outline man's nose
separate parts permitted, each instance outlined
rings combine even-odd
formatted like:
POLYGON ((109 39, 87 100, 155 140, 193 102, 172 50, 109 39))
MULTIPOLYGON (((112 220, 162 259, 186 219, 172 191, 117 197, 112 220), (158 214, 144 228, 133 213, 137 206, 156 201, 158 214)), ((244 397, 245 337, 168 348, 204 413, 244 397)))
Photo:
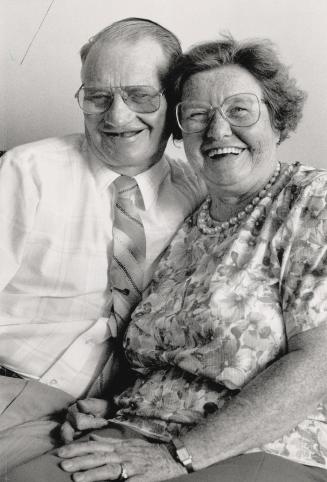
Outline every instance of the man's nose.
POLYGON ((116 127, 125 125, 129 123, 135 117, 135 113, 130 109, 124 101, 120 93, 116 92, 113 99, 112 103, 109 108, 105 113, 104 116, 105 123, 116 127))
POLYGON ((227 119, 223 116, 222 112, 217 108, 215 108, 209 121, 208 127, 206 132, 206 136, 215 139, 220 139, 232 135, 232 129, 230 124, 227 119))

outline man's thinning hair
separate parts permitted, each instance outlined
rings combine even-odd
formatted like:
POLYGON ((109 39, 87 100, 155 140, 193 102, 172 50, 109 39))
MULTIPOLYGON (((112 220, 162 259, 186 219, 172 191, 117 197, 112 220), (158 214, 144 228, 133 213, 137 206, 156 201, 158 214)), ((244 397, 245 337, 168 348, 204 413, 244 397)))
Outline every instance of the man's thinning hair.
MULTIPOLYGON (((162 48, 167 58, 167 71, 169 71, 175 64, 182 52, 180 43, 177 37, 169 30, 157 23, 148 19, 133 17, 129 17, 113 23, 106 27, 90 38, 88 42, 81 47, 80 54, 82 65, 84 64, 88 54, 91 49, 97 42, 106 40, 113 41, 121 41, 132 42, 145 38, 149 38, 157 41, 162 48)), ((162 81, 165 82, 165 75, 162 81)))

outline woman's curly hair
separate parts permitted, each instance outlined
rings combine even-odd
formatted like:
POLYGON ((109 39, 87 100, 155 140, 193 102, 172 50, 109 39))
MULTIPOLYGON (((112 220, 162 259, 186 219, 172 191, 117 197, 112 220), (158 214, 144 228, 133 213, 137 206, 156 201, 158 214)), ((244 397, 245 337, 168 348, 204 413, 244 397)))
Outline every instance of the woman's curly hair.
MULTIPOLYGON (((295 130, 302 116, 303 105, 306 98, 306 93, 297 87, 295 79, 291 78, 289 74, 289 68, 280 61, 272 42, 266 39, 259 39, 247 40, 238 42, 231 35, 226 35, 222 40, 207 42, 196 45, 180 57, 175 67, 170 74, 169 87, 167 91, 168 101, 172 103, 178 103, 181 99, 183 86, 189 77, 196 73, 217 68, 228 65, 240 65, 256 78, 262 89, 264 99, 269 111, 272 125, 280 134, 280 142, 286 139, 291 131, 295 130)), ((173 137, 177 140, 183 138, 176 121, 173 127, 173 137)))

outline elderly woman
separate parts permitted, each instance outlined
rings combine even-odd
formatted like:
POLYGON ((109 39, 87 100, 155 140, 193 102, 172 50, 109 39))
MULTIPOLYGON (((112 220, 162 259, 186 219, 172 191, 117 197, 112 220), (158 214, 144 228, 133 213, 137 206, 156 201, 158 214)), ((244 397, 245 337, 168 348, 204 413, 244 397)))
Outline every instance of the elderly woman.
POLYGON ((134 313, 124 341, 126 357, 136 374, 135 382, 115 399, 116 415, 105 429, 92 436, 89 442, 76 441, 60 449, 58 453, 44 456, 11 473, 11 481, 31 481, 30 474, 39 473, 38 481, 71 481, 81 482, 129 479, 133 482, 172 480, 184 481, 327 481, 327 352, 327 172, 296 164, 278 162, 277 147, 297 127, 305 95, 297 88, 269 42, 255 41, 240 43, 228 38, 194 47, 181 59, 172 77, 178 104, 175 138, 183 137, 187 159, 203 174, 210 196, 180 230, 162 259, 149 291, 134 313))

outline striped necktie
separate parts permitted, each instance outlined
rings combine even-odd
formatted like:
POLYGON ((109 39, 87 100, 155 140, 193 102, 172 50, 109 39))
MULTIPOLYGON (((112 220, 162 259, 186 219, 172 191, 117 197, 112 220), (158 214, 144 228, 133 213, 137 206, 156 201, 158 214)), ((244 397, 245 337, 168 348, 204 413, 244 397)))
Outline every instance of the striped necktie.
POLYGON ((100 368, 94 380, 87 393, 87 397, 107 397, 106 390, 110 393, 111 385, 116 379, 117 374, 122 368, 120 361, 121 343, 116 343, 116 334, 120 338, 129 319, 131 313, 141 298, 143 286, 145 255, 146 246, 143 224, 139 215, 137 206, 143 202, 141 193, 135 179, 127 176, 119 176, 114 182, 116 193, 113 226, 113 254, 109 274, 110 283, 112 291, 112 300, 106 320, 113 336, 108 339, 108 358, 100 368))
POLYGON ((137 210, 136 201, 142 197, 137 183, 135 179, 127 176, 122 175, 114 181, 117 194, 114 213, 113 232, 113 258, 110 273, 112 289, 113 289, 113 311, 116 319, 117 325, 120 329, 124 325, 130 314, 141 298, 143 287, 144 268, 146 244, 143 224, 137 210))

